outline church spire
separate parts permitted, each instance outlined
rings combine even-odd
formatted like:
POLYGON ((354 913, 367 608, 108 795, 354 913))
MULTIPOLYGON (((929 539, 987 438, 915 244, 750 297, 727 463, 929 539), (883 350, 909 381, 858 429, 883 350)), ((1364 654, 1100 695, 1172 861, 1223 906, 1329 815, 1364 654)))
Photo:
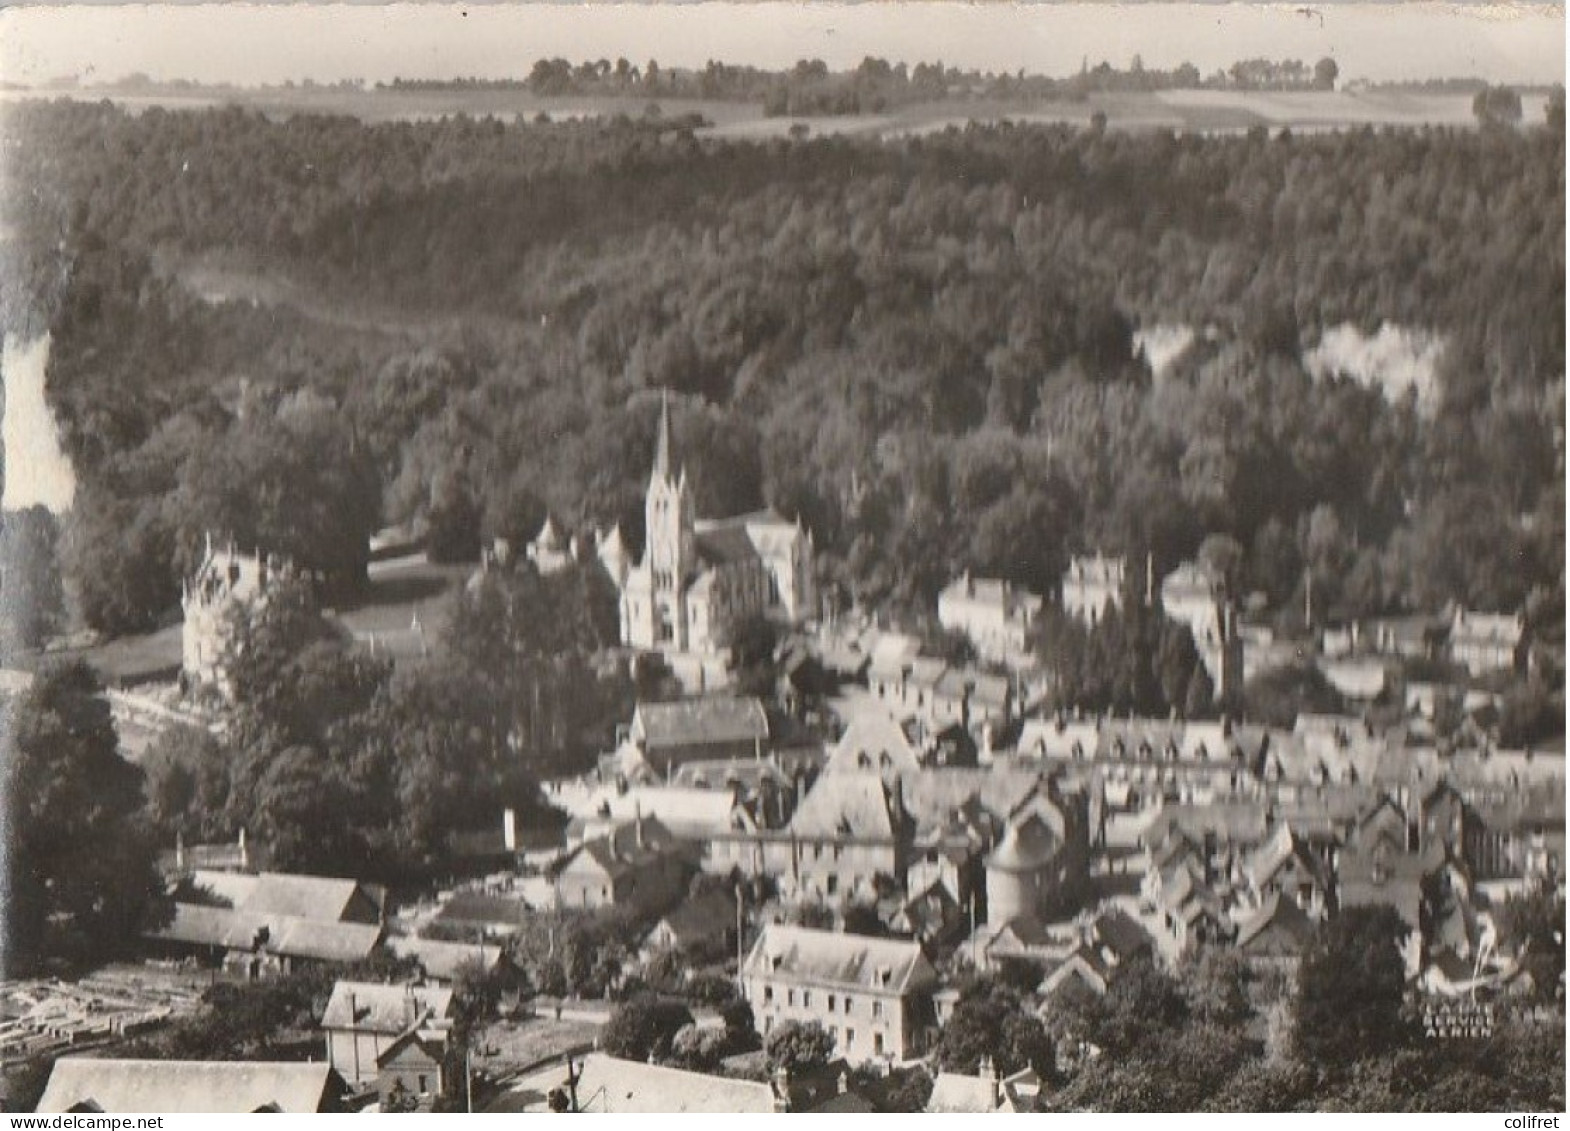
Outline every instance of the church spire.
POLYGON ((668 390, 663 390, 654 466, 655 475, 668 479, 671 477, 672 451, 669 398, 668 390))

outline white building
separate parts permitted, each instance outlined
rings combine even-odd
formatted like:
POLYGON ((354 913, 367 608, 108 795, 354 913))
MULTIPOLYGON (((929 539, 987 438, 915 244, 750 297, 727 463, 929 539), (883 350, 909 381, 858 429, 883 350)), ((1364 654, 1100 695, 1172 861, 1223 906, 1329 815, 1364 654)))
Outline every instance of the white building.
POLYGON ((1038 596, 1020 591, 1003 580, 975 578, 968 571, 941 592, 938 598, 938 620, 944 629, 965 635, 983 658, 1001 662, 1016 661, 1029 654, 1029 635, 1042 606, 1042 599, 1038 596))
POLYGON ((255 615, 264 605, 273 586, 294 575, 292 568, 275 558, 237 552, 233 545, 216 550, 209 534, 204 557, 193 578, 183 586, 182 671, 186 685, 215 687, 226 695, 232 691, 227 666, 238 628, 246 617, 255 615))
POLYGON ((1105 558, 1099 552, 1093 556, 1079 556, 1072 559, 1062 581, 1061 600, 1064 611, 1092 627, 1099 621, 1109 603, 1116 607, 1121 607, 1126 574, 1126 561, 1122 558, 1105 558))

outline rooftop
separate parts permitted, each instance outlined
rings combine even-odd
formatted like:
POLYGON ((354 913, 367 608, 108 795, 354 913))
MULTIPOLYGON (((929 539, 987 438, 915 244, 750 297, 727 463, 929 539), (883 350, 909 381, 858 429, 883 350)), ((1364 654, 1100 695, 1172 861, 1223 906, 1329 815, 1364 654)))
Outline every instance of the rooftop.
POLYGON ((339 981, 334 984, 331 996, 321 1019, 323 1029, 352 1029, 398 1035, 421 1021, 446 1019, 451 1014, 453 993, 450 988, 364 982, 339 981))
POLYGON ((778 924, 767 925, 745 962, 744 974, 787 978, 818 985, 902 995, 930 988, 936 983, 936 974, 917 943, 908 940, 884 939, 778 924))
POLYGON ((265 1110, 292 1113, 321 1112, 331 1098, 332 1068, 326 1063, 102 1059, 91 1057, 64 1057, 56 1062, 36 1111, 40 1113, 64 1113, 85 1108, 110 1113, 247 1113, 265 1110))
POLYGON ((753 697, 707 697, 666 702, 644 702, 637 706, 634 721, 634 732, 640 734, 651 751, 664 747, 749 742, 767 742, 769 738, 768 720, 761 702, 753 697))

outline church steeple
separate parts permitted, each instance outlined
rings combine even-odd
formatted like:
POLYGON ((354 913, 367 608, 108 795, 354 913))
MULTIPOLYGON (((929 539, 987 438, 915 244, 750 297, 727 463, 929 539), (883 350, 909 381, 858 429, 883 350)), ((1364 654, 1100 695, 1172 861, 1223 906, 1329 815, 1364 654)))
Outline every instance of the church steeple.
POLYGON ((672 473, 672 447, 670 417, 670 407, 668 390, 663 390, 660 416, 658 428, 654 466, 654 474, 658 477, 669 479, 672 473))

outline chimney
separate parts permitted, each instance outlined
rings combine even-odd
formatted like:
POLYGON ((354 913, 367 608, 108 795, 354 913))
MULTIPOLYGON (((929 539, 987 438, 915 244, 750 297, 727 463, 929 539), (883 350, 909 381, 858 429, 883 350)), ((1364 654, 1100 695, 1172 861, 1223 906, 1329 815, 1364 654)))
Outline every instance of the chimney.
POLYGON ((641 851, 645 848, 644 824, 641 812, 641 803, 635 802, 634 824, 635 844, 637 849, 641 851))
POLYGON ((503 813, 503 836, 505 849, 510 852, 516 852, 517 845, 516 813, 514 807, 506 807, 503 813))
POLYGON ((243 826, 239 831, 237 844, 239 852, 239 859, 242 870, 249 870, 250 864, 246 830, 243 826))
POLYGON ((183 839, 183 834, 177 831, 175 851, 175 862, 176 870, 180 872, 184 872, 185 862, 185 855, 183 839))

